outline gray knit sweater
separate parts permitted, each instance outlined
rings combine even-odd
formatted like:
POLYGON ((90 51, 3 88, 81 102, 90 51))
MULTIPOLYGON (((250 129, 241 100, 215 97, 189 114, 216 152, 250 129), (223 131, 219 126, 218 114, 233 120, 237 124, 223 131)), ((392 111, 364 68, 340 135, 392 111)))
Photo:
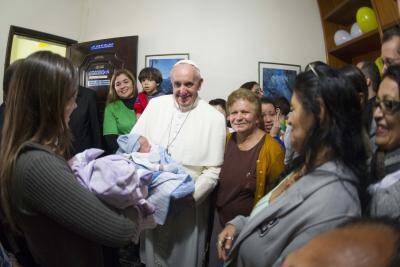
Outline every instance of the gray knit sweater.
POLYGON ((138 232, 136 224, 122 215, 113 211, 78 183, 65 160, 39 144, 28 143, 18 157, 14 171, 14 178, 12 186, 13 203, 18 225, 22 230, 31 251, 35 259, 40 266, 103 266, 101 245, 118 247, 128 243, 138 232))
MULTIPOLYGON (((384 188, 380 188, 372 191, 370 188, 370 205, 369 210, 370 216, 375 217, 385 216, 400 220, 400 181, 397 182, 388 187, 384 188)), ((385 175, 392 174, 400 170, 400 148, 397 148, 396 150, 389 152, 384 155, 384 163, 385 175)))
POLYGON ((400 221, 400 181, 399 181, 387 188, 377 190, 371 194, 370 207, 370 216, 375 217, 387 216, 400 221))

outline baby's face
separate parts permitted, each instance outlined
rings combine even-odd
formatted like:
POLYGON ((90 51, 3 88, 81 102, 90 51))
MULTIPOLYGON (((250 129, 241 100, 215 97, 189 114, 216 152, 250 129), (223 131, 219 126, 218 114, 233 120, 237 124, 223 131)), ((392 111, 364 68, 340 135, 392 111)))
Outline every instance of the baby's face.
POLYGON ((143 153, 149 153, 151 148, 151 146, 147 139, 145 137, 141 136, 138 140, 139 144, 140 144, 140 148, 138 152, 143 153))

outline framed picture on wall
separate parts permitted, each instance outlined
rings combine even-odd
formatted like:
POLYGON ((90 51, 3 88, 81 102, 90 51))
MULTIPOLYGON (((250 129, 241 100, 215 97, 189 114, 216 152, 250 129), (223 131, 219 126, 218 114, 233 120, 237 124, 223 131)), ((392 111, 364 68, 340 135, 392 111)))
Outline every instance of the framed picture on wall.
POLYGON ((172 86, 169 75, 172 68, 175 63, 181 60, 185 59, 189 59, 189 54, 187 53, 184 53, 180 54, 168 54, 150 55, 146 55, 145 58, 145 66, 148 67, 152 67, 157 68, 161 72, 163 79, 163 81, 161 85, 161 90, 166 94, 171 94, 172 92, 172 86))
POLYGON ((259 85, 263 88, 264 92, 264 96, 271 97, 271 98, 284 97, 290 102, 292 94, 292 87, 294 84, 295 79, 297 75, 301 70, 301 66, 299 65, 277 63, 265 62, 258 62, 259 78, 259 85))

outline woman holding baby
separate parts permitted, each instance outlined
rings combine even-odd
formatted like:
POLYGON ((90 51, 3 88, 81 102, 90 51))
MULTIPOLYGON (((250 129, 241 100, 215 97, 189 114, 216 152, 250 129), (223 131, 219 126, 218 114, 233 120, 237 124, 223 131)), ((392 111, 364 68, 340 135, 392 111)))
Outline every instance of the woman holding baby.
POLYGON ((109 208, 77 182, 66 161, 71 140, 68 125, 70 115, 76 106, 75 102, 78 76, 72 64, 67 59, 47 51, 33 53, 18 66, 11 82, 11 89, 8 96, 2 140, 8 140, 2 144, 0 154, 1 204, 12 229, 25 237, 29 248, 37 264, 41 266, 104 266, 101 245, 119 247, 125 245, 138 234, 137 224, 109 208))

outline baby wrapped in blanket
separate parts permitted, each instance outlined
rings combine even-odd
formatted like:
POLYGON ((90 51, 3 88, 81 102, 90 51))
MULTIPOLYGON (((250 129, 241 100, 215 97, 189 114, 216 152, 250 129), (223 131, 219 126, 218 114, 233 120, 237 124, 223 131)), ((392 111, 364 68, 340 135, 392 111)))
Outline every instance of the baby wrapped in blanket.
POLYGON ((98 149, 88 149, 74 156, 69 162, 70 166, 79 182, 86 188, 111 206, 122 210, 132 206, 136 210, 128 209, 125 213, 134 220, 139 221, 139 226, 142 230, 153 228, 158 224, 163 225, 168 213, 171 199, 180 199, 194 192, 194 184, 190 176, 182 169, 180 165, 169 156, 163 148, 148 142, 146 138, 134 134, 119 136, 118 141, 120 147, 116 154, 98 158, 105 151, 98 149))
POLYGON ((185 197, 194 192, 194 183, 191 177, 183 170, 182 166, 178 163, 167 153, 165 149, 155 144, 150 144, 145 137, 135 134, 129 134, 127 135, 121 135, 118 139, 119 148, 117 154, 122 155, 147 171, 152 171, 152 177, 151 182, 148 186, 149 194, 147 201, 155 206, 155 210, 154 217, 157 224, 163 225, 166 219, 169 209, 171 199, 177 199, 185 197))
MULTIPOLYGON (((141 168, 137 168, 136 164, 121 155, 110 155, 98 158, 104 151, 100 149, 91 148, 76 155, 68 162, 79 183, 109 205, 121 211, 128 217, 138 224, 139 231, 154 228, 156 224, 153 216, 155 209, 154 205, 147 201, 148 193, 148 186, 151 182, 152 178, 152 172, 141 168)), ((138 242, 138 238, 132 241, 138 242)))

